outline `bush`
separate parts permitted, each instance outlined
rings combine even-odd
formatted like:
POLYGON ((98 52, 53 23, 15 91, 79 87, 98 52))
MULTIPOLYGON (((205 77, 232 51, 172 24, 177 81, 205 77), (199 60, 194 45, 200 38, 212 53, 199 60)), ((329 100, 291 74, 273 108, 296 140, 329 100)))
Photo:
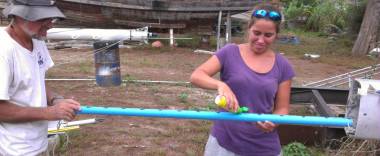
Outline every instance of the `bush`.
POLYGON ((346 21, 347 13, 347 3, 343 0, 336 0, 334 1, 322 1, 312 8, 311 13, 308 19, 307 20, 306 28, 309 30, 318 31, 323 31, 326 26, 333 25, 343 30, 346 26, 347 25, 346 21))
POLYGON ((183 103, 187 103, 187 102, 189 95, 187 93, 183 92, 180 94, 178 95, 180 96, 178 96, 181 102, 183 103))
POLYGON ((284 14, 287 20, 296 20, 296 19, 304 14, 304 6, 302 3, 299 7, 296 1, 291 1, 287 7, 284 11, 284 14))
POLYGON ((177 45, 177 47, 191 48, 195 48, 198 47, 201 39, 199 35, 189 34, 186 35, 182 37, 187 38, 193 38, 191 39, 179 39, 175 41, 177 45))
POLYGON ((289 20, 294 20, 300 17, 306 17, 310 16, 312 8, 316 6, 318 0, 292 0, 288 2, 285 4, 284 14, 288 21, 289 20))
POLYGON ((301 5, 311 6, 315 5, 318 0, 281 0, 281 2, 282 2, 286 5, 288 6, 290 3, 297 3, 295 4, 300 5, 303 4, 301 5))
POLYGON ((309 30, 323 32, 326 28, 338 28, 344 31, 348 24, 347 19, 349 11, 349 7, 348 3, 344 0, 332 0, 334 1, 326 0, 290 0, 292 1, 287 1, 285 6, 284 13, 287 23, 293 22, 298 23, 303 22, 305 26, 304 29, 309 30))
POLYGON ((348 14, 347 18, 348 24, 348 30, 350 33, 348 34, 352 34, 356 35, 359 33, 363 18, 364 18, 364 15, 367 3, 367 0, 366 0, 358 2, 358 5, 352 4, 348 6, 347 10, 348 14))
POLYGON ((292 142, 294 143, 291 143, 283 147, 282 150, 284 156, 309 156, 311 155, 309 150, 308 150, 306 146, 301 143, 297 142, 292 142))

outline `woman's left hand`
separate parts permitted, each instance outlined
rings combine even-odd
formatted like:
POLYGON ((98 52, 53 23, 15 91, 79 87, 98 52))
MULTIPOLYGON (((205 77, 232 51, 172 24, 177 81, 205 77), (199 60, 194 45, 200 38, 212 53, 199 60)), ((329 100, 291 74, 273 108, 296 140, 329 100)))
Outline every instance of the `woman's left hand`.
POLYGON ((265 122, 260 121, 256 123, 258 127, 258 128, 267 133, 272 132, 278 125, 275 124, 269 121, 263 121, 265 122))

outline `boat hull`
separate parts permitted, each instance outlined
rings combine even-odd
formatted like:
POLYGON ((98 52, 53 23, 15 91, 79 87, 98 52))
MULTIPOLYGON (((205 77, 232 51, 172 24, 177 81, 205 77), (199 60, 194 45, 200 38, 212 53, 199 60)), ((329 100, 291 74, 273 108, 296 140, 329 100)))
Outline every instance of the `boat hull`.
POLYGON ((109 0, 105 1, 75 0, 62 0, 57 2, 58 7, 64 12, 68 19, 65 21, 65 25, 84 25, 88 27, 108 28, 117 26, 119 28, 133 28, 147 26, 151 28, 187 28, 192 27, 195 25, 210 25, 215 24, 218 18, 219 11, 225 14, 229 13, 234 14, 244 12, 253 8, 257 1, 231 0, 214 0, 202 2, 198 0, 189 1, 177 0, 159 0, 109 0))

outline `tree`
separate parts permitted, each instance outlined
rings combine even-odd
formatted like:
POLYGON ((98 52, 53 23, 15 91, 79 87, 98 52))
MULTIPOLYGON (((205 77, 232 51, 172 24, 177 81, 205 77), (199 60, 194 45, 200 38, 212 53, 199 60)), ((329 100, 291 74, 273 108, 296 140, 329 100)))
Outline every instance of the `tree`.
POLYGON ((363 21, 361 25, 360 31, 353 48, 352 50, 352 54, 357 55, 366 55, 371 49, 375 48, 380 40, 380 19, 379 21, 380 13, 380 0, 368 0, 368 1, 365 12, 363 21))

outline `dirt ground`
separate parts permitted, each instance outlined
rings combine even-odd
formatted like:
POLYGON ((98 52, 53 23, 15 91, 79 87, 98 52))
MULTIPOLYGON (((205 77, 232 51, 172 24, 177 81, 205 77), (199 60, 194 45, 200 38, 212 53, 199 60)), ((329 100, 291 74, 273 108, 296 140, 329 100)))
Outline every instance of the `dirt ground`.
MULTIPOLYGON (((99 118, 105 119, 105 121, 97 124, 81 126, 79 130, 69 132, 68 139, 65 139, 58 152, 62 155, 138 155, 148 155, 154 156, 161 155, 176 156, 180 155, 193 156, 202 155, 205 143, 209 134, 211 121, 175 119, 110 116, 86 115, 79 115, 76 119, 99 118)), ((187 85, 180 85, 140 83, 124 83, 118 87, 103 88, 96 85, 94 81, 48 81, 47 85, 67 97, 73 97, 84 105, 107 106, 141 108, 208 110, 214 110, 213 99, 216 95, 216 91, 205 90, 187 85)), ((122 78, 128 80, 188 81, 191 72, 199 65, 211 56, 207 54, 195 54, 192 49, 181 48, 156 50, 151 48, 138 48, 132 49, 120 48, 122 78)), ((93 49, 83 49, 71 48, 59 50, 51 50, 52 57, 57 65, 48 72, 48 78, 95 78, 93 49)), ((352 70, 347 67, 330 65, 286 55, 296 71, 297 75, 294 81, 294 85, 300 85, 304 83, 328 77, 332 75, 343 73, 352 70)))

